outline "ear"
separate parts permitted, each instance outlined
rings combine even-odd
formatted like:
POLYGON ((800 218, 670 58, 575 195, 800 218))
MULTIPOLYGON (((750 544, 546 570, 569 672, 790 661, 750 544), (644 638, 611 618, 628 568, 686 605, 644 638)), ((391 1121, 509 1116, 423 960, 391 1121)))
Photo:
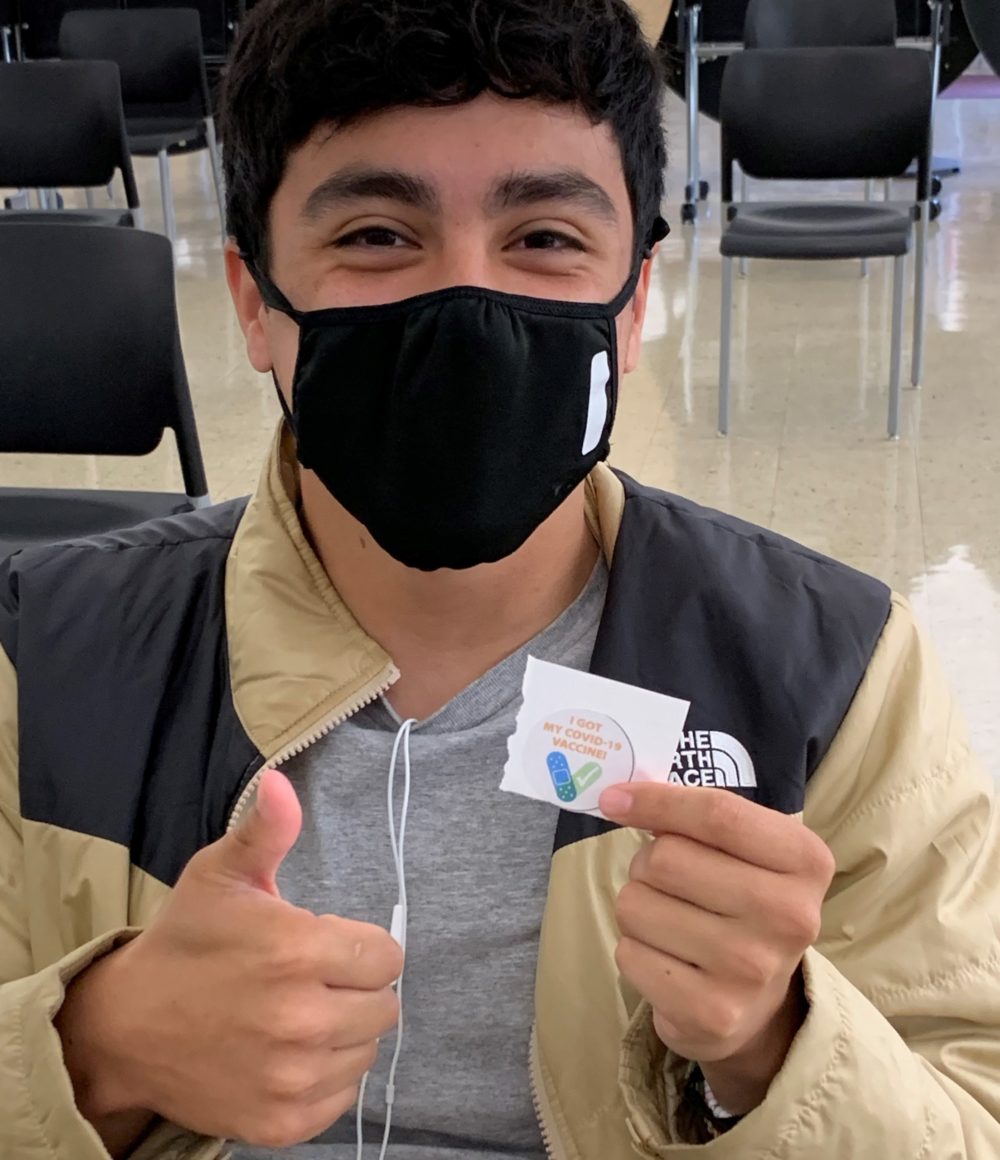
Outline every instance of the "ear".
POLYGON ((254 369, 261 373, 269 373, 273 367, 273 361, 270 350, 268 322, 268 314, 255 281, 248 270, 235 243, 231 239, 226 242, 224 253, 226 277, 239 322, 245 338, 249 360, 254 369))
POLYGON ((649 257, 643 263, 639 279, 631 305, 631 317, 628 324, 623 370, 626 375, 635 370, 639 363, 641 346, 642 332, 647 306, 653 261, 659 249, 659 245, 655 245, 649 257))

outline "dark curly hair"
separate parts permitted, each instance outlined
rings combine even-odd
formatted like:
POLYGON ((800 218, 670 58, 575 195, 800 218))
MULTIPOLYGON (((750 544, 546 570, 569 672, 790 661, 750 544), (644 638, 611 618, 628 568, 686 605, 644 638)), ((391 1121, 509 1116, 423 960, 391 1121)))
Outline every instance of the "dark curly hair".
POLYGON ((268 212, 290 154, 323 122, 341 128, 372 113, 398 106, 443 106, 465 103, 487 90, 508 98, 577 104, 595 124, 608 122, 618 142, 635 221, 636 253, 642 250, 661 205, 666 152, 661 113, 663 82, 659 64, 626 0, 261 0, 247 17, 225 75, 221 111, 229 231, 243 251, 265 268, 268 264, 268 212))

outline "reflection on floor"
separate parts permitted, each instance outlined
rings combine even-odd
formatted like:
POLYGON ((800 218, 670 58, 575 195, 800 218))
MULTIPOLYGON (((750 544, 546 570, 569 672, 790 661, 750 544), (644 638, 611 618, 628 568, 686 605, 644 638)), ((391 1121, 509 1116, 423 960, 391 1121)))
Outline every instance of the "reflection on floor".
MULTIPOLYGON (((988 765, 1000 777, 1000 278, 1000 108, 996 102, 950 101, 939 105, 937 149, 962 158, 963 173, 947 182, 942 219, 931 228, 927 359, 923 390, 905 392, 902 441, 893 445, 884 440, 890 282, 879 262, 863 280, 857 263, 754 264, 737 287, 732 435, 724 441, 715 434, 719 310, 718 206, 713 200, 696 231, 680 227, 678 206, 684 183, 681 107, 672 101, 669 112, 675 164, 668 175, 668 212, 675 229, 657 261, 642 367, 626 382, 613 454, 614 463, 652 483, 769 526, 889 581, 913 600, 939 647, 988 765)), ((278 414, 271 383, 250 371, 225 291, 210 171, 204 153, 173 162, 179 229, 178 280, 184 344, 213 496, 221 498, 248 492, 278 414)), ((181 487, 174 456, 166 446, 141 463, 0 456, 0 484, 181 487)), ((160 228, 155 162, 136 161, 149 226, 160 228)), ((705 122, 702 149, 706 173, 717 191, 718 129, 705 122)), ((756 184, 751 197, 775 195, 756 184)), ((809 196, 829 194, 814 188, 799 191, 809 196)))

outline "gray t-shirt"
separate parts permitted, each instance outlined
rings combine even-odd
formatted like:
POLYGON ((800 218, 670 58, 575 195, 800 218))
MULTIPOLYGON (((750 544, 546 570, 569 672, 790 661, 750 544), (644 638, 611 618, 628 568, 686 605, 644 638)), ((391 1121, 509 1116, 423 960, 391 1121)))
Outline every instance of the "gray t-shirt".
MULTIPOLYGON (((545 1157, 530 1091, 528 1061, 537 950, 556 820, 552 806, 499 791, 528 654, 581 670, 589 666, 607 588, 607 569, 602 559, 580 596, 553 624, 412 730, 410 741, 412 784, 405 845, 409 915, 407 956, 402 988, 404 1031, 388 1155, 395 1160, 504 1160, 545 1157)), ((284 767, 303 803, 303 835, 280 869, 278 884, 284 899, 311 910, 389 926, 398 891, 388 832, 387 779, 399 718, 384 699, 357 714, 284 767)), ((355 1116, 351 1112, 315 1141, 284 1152, 238 1147, 238 1160, 268 1160, 279 1155, 301 1160, 355 1160, 355 1116)), ((396 1035, 384 1039, 365 1096, 365 1157, 378 1158, 385 1116, 385 1084, 396 1035)), ((401 754, 396 768, 397 826, 403 783, 401 754)))

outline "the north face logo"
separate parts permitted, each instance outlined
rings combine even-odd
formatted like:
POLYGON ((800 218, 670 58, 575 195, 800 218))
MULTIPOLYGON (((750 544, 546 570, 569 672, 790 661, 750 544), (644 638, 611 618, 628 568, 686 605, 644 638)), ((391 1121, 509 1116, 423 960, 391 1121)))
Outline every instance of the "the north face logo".
POLYGON ((745 747, 735 738, 723 732, 699 730, 683 732, 668 780, 676 784, 730 788, 756 788, 757 782, 753 762, 745 747))

